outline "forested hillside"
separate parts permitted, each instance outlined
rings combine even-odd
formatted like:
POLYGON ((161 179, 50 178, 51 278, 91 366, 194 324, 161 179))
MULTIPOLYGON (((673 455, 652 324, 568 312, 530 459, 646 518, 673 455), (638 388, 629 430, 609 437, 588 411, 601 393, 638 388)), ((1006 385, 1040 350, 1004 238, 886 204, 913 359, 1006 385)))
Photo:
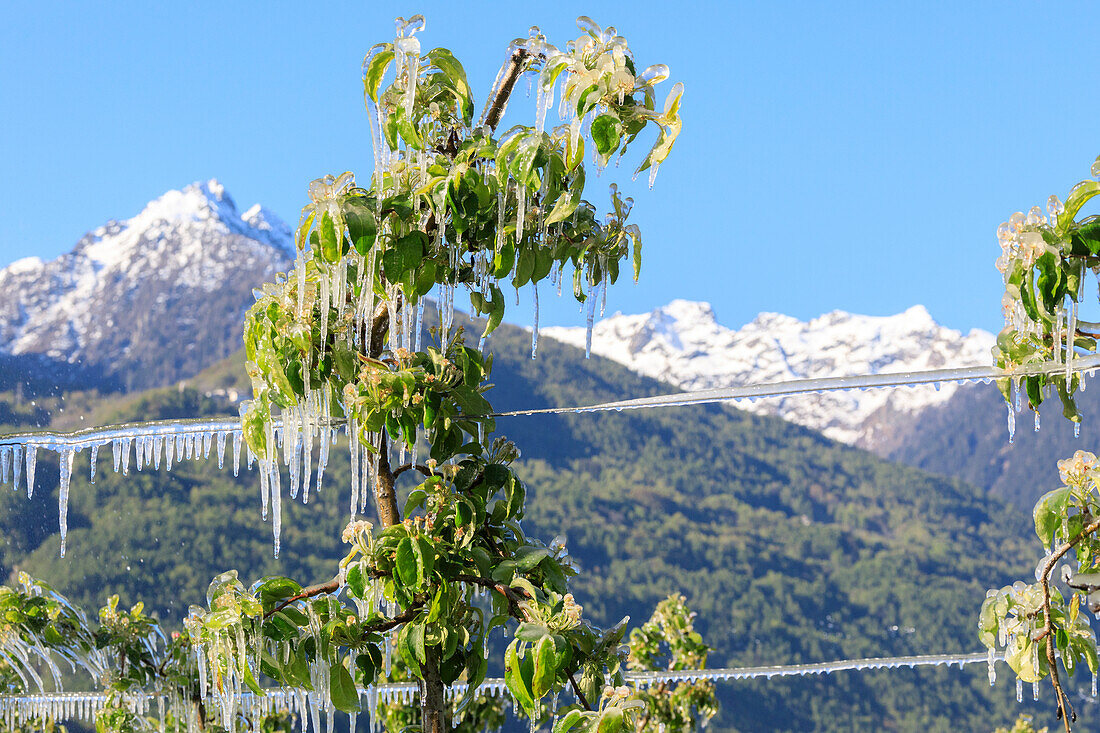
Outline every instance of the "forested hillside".
MULTIPOLYGON (((640 622, 668 592, 683 591, 699 616, 699 627, 714 648, 710 666, 819 661, 848 657, 976 650, 975 615, 986 588, 1030 572, 1033 552, 1026 515, 986 498, 977 488, 892 464, 793 424, 720 406, 636 412, 518 417, 499 420, 498 429, 518 442, 532 498, 525 528, 547 540, 562 533, 582 569, 578 598, 599 621, 613 622, 627 613, 640 622)), ((48 580, 89 608, 98 606, 109 592, 120 592, 128 603, 141 597, 165 619, 179 619, 216 573, 235 566, 245 579, 276 572, 312 582, 332 577, 347 512, 349 476, 344 452, 336 449, 321 491, 307 506, 284 500, 283 556, 272 558, 270 525, 261 522, 258 479, 242 468, 239 479, 210 461, 121 476, 112 473, 109 450, 102 453, 95 485, 88 485, 86 456, 79 456, 72 486, 67 557, 58 558, 56 471, 43 456, 33 501, 15 492, 2 495, 4 572, 21 568, 48 580)), ((716 724, 721 730, 982 729, 1013 720, 1018 708, 1010 682, 989 690, 983 668, 854 672, 804 679, 720 684, 725 711, 716 724)), ((529 358, 529 334, 505 325, 492 338, 497 355, 490 396, 497 409, 589 403, 668 391, 669 387, 564 345, 543 341, 537 361, 529 358)), ((71 395, 57 421, 68 425, 225 413, 232 408, 189 387, 97 401, 94 395, 71 395)), ((239 356, 190 380, 204 390, 242 386, 239 356)))
POLYGON ((1028 513, 1040 495, 1059 485, 1056 462, 1079 450, 1098 451, 1096 437, 1100 433, 1100 388, 1078 393, 1078 405, 1083 418, 1079 436, 1075 437, 1072 423, 1062 417, 1062 407, 1055 396, 1041 406, 1040 430, 1035 430, 1032 410, 1025 408, 1016 418, 1017 425, 1013 444, 1008 441, 1006 402, 994 385, 968 385, 960 389, 950 402, 927 409, 919 420, 904 426, 897 447, 890 454, 891 458, 941 475, 956 476, 990 490, 992 494, 1013 503, 1028 513))

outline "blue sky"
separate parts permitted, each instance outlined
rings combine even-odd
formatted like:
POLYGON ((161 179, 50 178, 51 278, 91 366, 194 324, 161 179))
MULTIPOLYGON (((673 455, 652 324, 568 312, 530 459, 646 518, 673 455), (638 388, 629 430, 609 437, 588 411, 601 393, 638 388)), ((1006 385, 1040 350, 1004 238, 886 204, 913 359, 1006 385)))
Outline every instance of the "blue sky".
MULTIPOLYGON (((370 44, 393 37, 392 17, 421 12, 428 18, 422 44, 450 47, 463 62, 480 104, 510 41, 536 23, 558 45, 577 34, 573 21, 581 12, 620 29, 642 66, 663 61, 686 87, 683 133, 651 193, 641 181, 631 186, 627 164, 590 183, 589 198, 603 205, 607 183, 618 180, 635 196, 646 247, 641 284, 622 283, 609 294, 608 309, 639 313, 678 297, 711 301, 723 323, 737 327, 764 309, 807 318, 835 309, 885 316, 923 302, 937 319, 955 328, 1000 328, 995 226, 1013 212, 1066 193, 1100 151, 1100 102, 1094 92, 1097 15, 1087 3, 1015 3, 564 3, 333 3, 315 6, 272 3, 167 3, 7 4, 0 44, 0 264, 29 255, 55 257, 108 218, 127 218, 165 190, 217 176, 243 208, 258 200, 294 224, 309 180, 327 173, 370 169, 370 145, 359 80, 360 59, 370 44)), ((575 305, 542 297, 542 323, 581 324, 575 305)), ((513 122, 533 118, 534 100, 518 95, 508 113, 513 122)), ((527 304, 509 312, 509 321, 530 322, 527 304)))

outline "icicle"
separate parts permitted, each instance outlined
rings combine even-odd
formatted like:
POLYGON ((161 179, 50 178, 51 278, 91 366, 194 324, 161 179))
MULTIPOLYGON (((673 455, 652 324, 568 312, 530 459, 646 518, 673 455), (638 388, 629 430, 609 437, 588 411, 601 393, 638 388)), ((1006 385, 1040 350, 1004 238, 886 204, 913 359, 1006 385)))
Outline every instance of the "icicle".
POLYGON ((217 466, 219 470, 223 468, 224 462, 225 447, 226 439, 228 434, 224 431, 219 431, 216 438, 217 442, 216 448, 217 454, 217 466))
POLYGON ((358 429, 354 416, 349 416, 348 423, 349 460, 351 472, 351 490, 350 515, 353 520, 356 515, 360 498, 360 484, 361 478, 360 473, 361 469, 359 455, 358 429))
POLYGON ((308 503, 311 470, 313 433, 313 428, 312 417, 307 415, 307 421, 303 435, 301 459, 301 482, 302 498, 303 504, 308 503))
POLYGON ((1091 697, 1096 698, 1098 694, 1097 689, 1097 675, 1095 672, 1092 674, 1091 689, 1091 697))
POLYGON ((292 500, 296 498, 300 487, 301 433, 297 418, 297 410, 292 410, 293 418, 290 425, 285 425, 284 430, 291 431, 284 443, 285 449, 290 452, 287 461, 290 486, 290 496, 292 500))
POLYGON ((1018 703, 1023 703, 1023 683, 1021 679, 1017 677, 1016 684, 1016 698, 1018 703))
POLYGON ((12 489, 17 491, 20 487, 23 461, 22 462, 21 446, 17 445, 12 448, 12 489))
MULTIPOLYGON (((303 321, 305 308, 306 274, 306 262, 304 249, 298 251, 295 266, 295 271, 297 278, 297 300, 296 313, 298 321, 303 321)), ((319 226, 320 221, 316 222, 319 226)))
POLYGON ((399 50, 403 57, 407 79, 403 102, 406 117, 411 120, 412 116, 419 69, 419 61, 420 43, 415 37, 409 36, 395 40, 395 47, 399 50))
POLYGON ((595 290, 589 292, 589 300, 587 306, 586 326, 585 357, 586 359, 590 358, 592 337, 595 313, 596 295, 595 290))
POLYGON ((116 438, 111 441, 114 472, 119 473, 121 466, 121 439, 116 438))
POLYGON ((555 87, 554 84, 544 84, 542 79, 540 78, 537 91, 536 122, 536 127, 537 133, 541 136, 545 128, 545 120, 548 109, 553 106, 554 102, 555 87))
POLYGON ((539 310, 538 287, 537 282, 532 281, 533 314, 532 335, 531 358, 534 359, 536 358, 539 334, 539 310))
MULTIPOLYGON (((600 317, 603 318, 606 309, 607 289, 607 276, 606 267, 603 267, 603 276, 601 282, 601 294, 600 317)), ((937 384, 937 390, 938 388, 938 382, 937 384)))
POLYGON ((66 549, 67 523, 69 488, 74 456, 74 451, 67 447, 62 449, 59 458, 60 477, 58 506, 59 510, 60 545, 60 556, 64 557, 66 549))
POLYGON ((520 251, 524 230, 525 217, 526 187, 524 183, 517 181, 517 186, 516 229, 515 236, 516 250, 520 251))
POLYGON ((130 454, 130 447, 132 442, 131 438, 125 438, 121 440, 122 454, 122 458, 121 462, 123 475, 128 475, 129 460, 130 454))
POLYGON ((1020 413, 1022 410, 1022 400, 1021 395, 1022 393, 1021 384, 1023 377, 1013 382, 1015 412, 1020 413))
POLYGON ((1072 365, 1074 354, 1074 342, 1076 331, 1078 310, 1078 306, 1077 302, 1071 300, 1067 332, 1065 342, 1065 362, 1066 366, 1065 375, 1068 386, 1071 379, 1072 371, 1072 365))
POLYGON ((166 436, 165 457, 165 464, 166 470, 170 471, 174 459, 177 442, 178 441, 171 436, 166 436))
POLYGON ((271 469, 271 480, 270 484, 274 553, 274 557, 278 559, 281 546, 281 532, 282 524, 281 501, 281 480, 280 471, 277 462, 271 461, 270 465, 271 469))
POLYGON ((1037 432, 1040 430, 1040 422, 1041 422, 1039 410, 1035 408, 1034 413, 1034 431, 1037 432))
POLYGON ((331 282, 325 271, 320 278, 320 292, 318 300, 321 318, 320 329, 321 356, 323 359, 328 337, 328 325, 331 296, 331 282))
POLYGON ((1074 436, 1077 440, 1080 436, 1080 432, 1081 422, 1074 422, 1074 436))
POLYGON ((13 449, 8 446, 0 446, 0 485, 8 482, 9 478, 9 465, 12 459, 13 449))
MULTIPOLYGON (((321 489, 323 476, 328 460, 329 448, 331 442, 330 429, 326 427, 321 427, 321 437, 319 449, 315 491, 319 493, 321 489)), ((331 431, 331 435, 335 435, 335 431, 331 431)))
POLYGON ((996 677, 995 665, 996 655, 994 648, 990 647, 988 651, 987 660, 987 670, 989 683, 991 687, 995 685, 996 677))
POLYGON ((1013 410, 1011 404, 1008 407, 1008 415, 1007 419, 1009 439, 1011 445, 1014 441, 1014 437, 1016 424, 1015 417, 1015 411, 1013 410))
POLYGON ((93 445, 90 449, 90 462, 89 473, 90 471, 89 483, 94 484, 98 457, 98 445, 93 445))
POLYGON ((153 455, 154 468, 159 470, 161 457, 165 441, 164 436, 156 436, 152 439, 153 443, 152 447, 153 455))
POLYGON ((649 190, 653 188, 655 180, 658 170, 660 163, 653 163, 650 168, 650 171, 648 179, 648 184, 649 190))
POLYGON ((243 433, 240 431, 233 431, 233 457, 234 461, 233 468, 233 474, 236 478, 239 474, 240 462, 243 433))
POLYGON ((1053 359, 1055 364, 1061 364, 1063 353, 1062 339, 1064 316, 1064 306, 1058 305, 1055 310, 1055 322, 1052 329, 1053 347, 1053 359))
POLYGON ((1036 681, 1033 685, 1033 701, 1039 701, 1039 685, 1036 681))
POLYGON ((414 351, 420 352, 421 348, 422 329, 424 306, 424 299, 422 298, 418 301, 415 330, 415 342, 414 351))
POLYGON ((415 436, 412 449, 410 462, 411 462, 414 472, 416 467, 420 437, 421 437, 421 427, 418 423, 415 429, 415 436))
POLYGON ((144 445, 145 447, 145 439, 138 436, 137 441, 134 445, 135 463, 136 470, 141 471, 143 466, 145 454, 144 445))

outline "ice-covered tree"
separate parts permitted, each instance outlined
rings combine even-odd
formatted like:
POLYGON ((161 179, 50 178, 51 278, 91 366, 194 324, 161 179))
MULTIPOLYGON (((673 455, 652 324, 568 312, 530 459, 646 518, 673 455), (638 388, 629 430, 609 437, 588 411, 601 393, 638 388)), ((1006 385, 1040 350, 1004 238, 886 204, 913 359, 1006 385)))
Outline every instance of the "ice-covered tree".
POLYGON ((691 729, 714 713, 714 691, 706 682, 639 691, 623 685, 625 668, 702 666, 707 652, 681 599, 669 599, 624 649, 625 620, 606 630, 589 623, 568 589, 574 568, 562 542, 545 543, 524 533, 525 485, 512 466, 520 450, 495 432, 486 389, 492 361, 483 341, 503 320, 509 289, 530 288, 537 313, 531 352, 537 348, 538 286, 565 287, 588 309, 589 323, 622 269, 641 270, 641 233, 628 219, 633 202, 612 185, 606 214, 585 199, 586 161, 600 171, 644 134, 656 137, 636 169, 652 181, 680 132, 680 83, 659 101, 655 89, 669 74, 661 63, 639 70, 624 37, 582 16, 580 37, 557 49, 535 28, 513 43, 479 117, 462 64, 445 48, 421 51, 422 16, 397 20, 397 38, 369 49, 362 77, 376 165, 365 176, 329 175, 312 182, 296 238, 298 253, 293 271, 261 287, 244 323, 244 339, 254 396, 240 418, 249 456, 258 462, 265 512, 271 511, 276 555, 280 539, 281 464, 289 467, 289 496, 308 496, 317 444, 316 491, 337 426, 346 426, 351 448, 350 520, 343 537, 349 548, 330 579, 313 585, 273 576, 246 586, 233 570, 213 579, 204 606, 192 606, 182 632, 167 639, 139 605, 125 612, 113 598, 95 625, 43 583, 24 577, 18 586, 0 589, 9 641, 0 641, 0 669, 14 690, 34 683, 41 663, 58 673, 56 659, 64 659, 105 683, 118 699, 99 716, 97 728, 122 731, 143 727, 143 715, 125 700, 137 690, 153 692, 168 704, 168 720, 177 728, 283 728, 287 721, 268 705, 254 702, 265 678, 278 686, 322 693, 311 714, 319 732, 318 712, 359 712, 361 688, 385 681, 415 680, 420 710, 371 697, 371 714, 397 728, 412 724, 427 732, 482 728, 501 720, 501 704, 475 694, 489 667, 491 633, 505 630, 504 676, 515 706, 534 721, 556 719, 555 730, 691 729), (535 123, 498 130, 514 86, 525 75, 535 82, 535 123), (472 312, 486 319, 479 343, 469 343, 453 318, 455 292, 468 291, 472 312), (428 339, 422 338, 425 298, 435 293, 439 321, 428 339), (400 507, 397 486, 403 475, 415 484, 400 507), (452 705, 445 693, 454 684, 466 690, 452 705), (561 125, 547 124, 556 109, 561 125))
MULTIPOLYGON (((1075 395, 1084 388, 1079 358, 1096 350, 1100 324, 1079 318, 1079 307, 1089 296, 1089 274, 1100 277, 1100 216, 1078 217, 1086 204, 1100 193, 1100 181, 1084 180, 1075 185, 1063 201, 1051 194, 1045 212, 1036 205, 1027 214, 1016 212, 996 230, 1002 252, 996 263, 1006 285, 1002 303, 1006 322, 993 351, 997 366, 1013 371, 1031 367, 1032 374, 998 381, 1008 406, 1010 440, 1025 396, 1039 430, 1039 406, 1052 392, 1058 395, 1064 416, 1074 422, 1076 432, 1082 419, 1075 395)), ((1055 691, 1058 715, 1068 732, 1076 716, 1064 684, 1085 665, 1092 672, 1094 695, 1098 665, 1096 637, 1085 611, 1100 612, 1100 463, 1092 453, 1081 451, 1057 464, 1063 485, 1042 495, 1033 509, 1035 531, 1045 550, 1035 569, 1035 583, 1020 581, 999 590, 990 590, 979 615, 979 637, 989 650, 991 682, 994 656, 1000 650, 1020 681, 1037 684, 1048 677, 1055 691)), ((1093 178, 1100 178, 1100 157, 1092 165, 1093 178)))

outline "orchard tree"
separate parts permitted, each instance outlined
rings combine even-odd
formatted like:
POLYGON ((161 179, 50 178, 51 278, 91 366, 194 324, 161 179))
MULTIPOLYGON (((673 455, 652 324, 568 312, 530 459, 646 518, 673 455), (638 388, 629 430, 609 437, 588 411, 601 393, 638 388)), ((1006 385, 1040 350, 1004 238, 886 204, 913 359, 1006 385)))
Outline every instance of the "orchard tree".
POLYGON ((126 731, 144 726, 143 713, 126 702, 133 691, 153 691, 168 701, 172 727, 282 730, 287 717, 247 701, 263 681, 322 694, 325 710, 359 711, 361 686, 411 679, 419 686, 419 712, 391 701, 369 706, 390 726, 432 732, 500 725, 502 703, 475 693, 489 670, 490 634, 499 626, 505 631, 504 678, 515 705, 534 721, 556 720, 554 731, 689 730, 715 713, 710 683, 668 685, 641 692, 624 685, 625 670, 702 667, 707 653, 681 597, 666 601, 623 649, 627 618, 607 630, 586 621, 568 586, 575 571, 563 544, 530 538, 521 527, 527 491, 513 467, 520 449, 494 435, 493 410, 485 395, 492 362, 483 341, 504 318, 508 288, 530 287, 536 304, 538 284, 567 285, 590 314, 625 267, 639 276, 642 237, 627 220, 633 203, 612 185, 606 214, 584 199, 587 155, 599 172, 645 133, 656 137, 636 170, 652 180, 680 132, 680 83, 659 103, 654 87, 669 76, 663 64, 639 69, 624 38, 582 16, 580 37, 557 49, 535 28, 513 43, 479 119, 463 67, 447 49, 420 50, 421 16, 397 20, 397 38, 371 48, 362 66, 375 169, 358 180, 350 172, 314 180, 296 235, 298 258, 291 273, 261 287, 243 327, 253 399, 242 413, 243 438, 259 464, 265 512, 270 504, 279 553, 280 454, 290 469, 290 496, 307 491, 315 435, 326 452, 332 425, 346 423, 352 452, 351 516, 343 537, 349 548, 331 580, 306 587, 286 577, 266 577, 247 587, 232 570, 213 579, 204 606, 192 606, 183 632, 167 638, 139 604, 126 612, 112 599, 95 625, 44 584, 24 576, 18 586, 0 589, 8 640, 0 642, 0 668, 13 690, 36 683, 38 661, 56 672, 55 656, 106 682, 115 697, 96 722, 98 730, 126 731), (516 82, 533 77, 537 100, 534 123, 497 131, 516 82), (463 288, 486 323, 477 349, 453 323, 454 293, 463 288), (424 298, 435 291, 440 315, 431 343, 421 344, 424 298), (397 481, 404 475, 416 483, 400 506, 397 481), (445 698, 448 684, 466 686, 453 708, 445 698), (556 106, 563 124, 548 128, 547 117, 556 106))
MULTIPOLYGON (((1056 194, 1049 197, 1045 214, 1037 205, 1026 214, 1018 211, 997 229, 1002 252, 996 263, 1006 285, 1002 304, 1006 322, 993 351, 997 366, 1009 370, 1032 366, 1055 366, 1025 377, 1000 379, 999 386, 1008 404, 1010 440, 1025 396, 1039 430, 1039 406, 1052 392, 1058 395, 1064 416, 1075 423, 1075 433, 1082 418, 1076 402, 1076 391, 1084 389, 1081 373, 1073 368, 1081 352, 1096 352, 1100 324, 1079 318, 1079 306, 1093 289, 1087 283, 1089 273, 1100 276, 1100 216, 1078 217, 1085 205, 1100 193, 1100 181, 1087 179, 1074 186, 1063 203, 1056 194)), ((1057 464, 1063 485, 1041 496, 1034 508, 1035 531, 1046 552, 1035 569, 1035 583, 1020 582, 988 593, 979 615, 979 638, 989 648, 991 682, 994 655, 1000 650, 1020 681, 1037 684, 1048 676, 1056 694, 1057 714, 1068 732, 1076 717, 1062 681, 1086 666, 1092 672, 1094 695, 1098 665, 1096 636, 1084 610, 1100 614, 1100 463, 1092 453, 1081 451, 1057 464)), ((1100 157, 1092 165, 1092 177, 1100 179, 1100 157)))

